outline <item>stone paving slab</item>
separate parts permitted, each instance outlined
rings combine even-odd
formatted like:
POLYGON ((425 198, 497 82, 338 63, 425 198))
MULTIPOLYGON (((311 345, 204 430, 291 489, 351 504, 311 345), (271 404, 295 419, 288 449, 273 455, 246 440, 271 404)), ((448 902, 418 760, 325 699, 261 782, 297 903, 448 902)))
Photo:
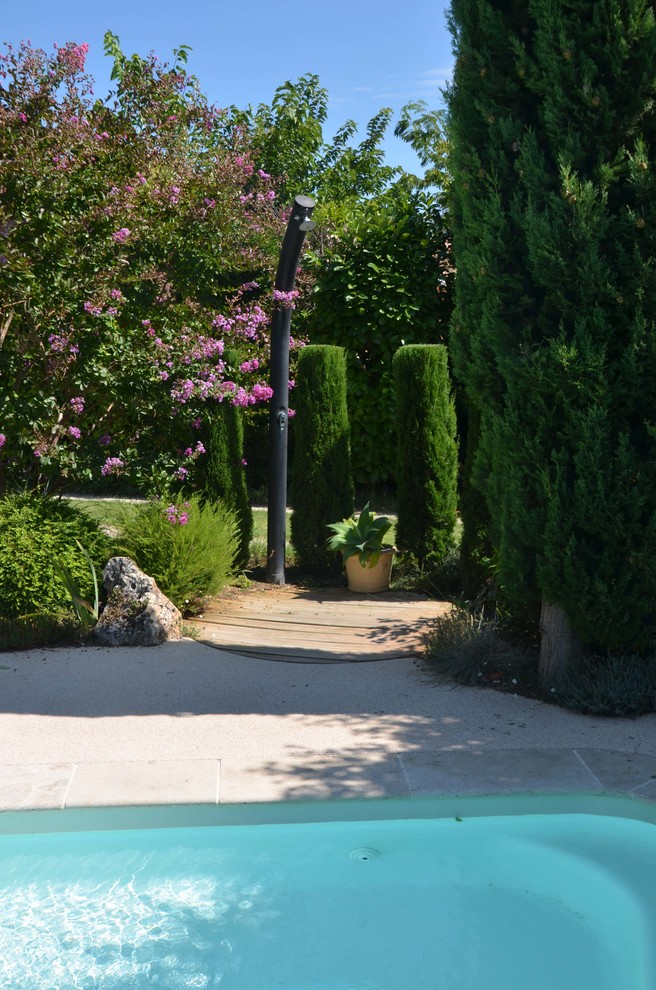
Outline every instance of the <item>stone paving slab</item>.
POLYGON ((218 799, 219 762, 215 760, 187 760, 183 761, 158 761, 93 764, 80 764, 74 768, 66 800, 66 807, 180 804, 214 804, 218 799))
POLYGON ((158 760, 76 764, 52 764, 0 767, 0 811, 121 806, 212 804, 232 805, 294 801, 376 798, 420 798, 438 796, 599 793, 629 795, 656 802, 656 778, 652 775, 654 758, 613 752, 564 750, 495 750, 487 751, 391 753, 346 758, 335 752, 308 754, 296 761, 284 758, 208 760, 158 760), (620 771, 628 760, 631 770, 625 777, 620 771))

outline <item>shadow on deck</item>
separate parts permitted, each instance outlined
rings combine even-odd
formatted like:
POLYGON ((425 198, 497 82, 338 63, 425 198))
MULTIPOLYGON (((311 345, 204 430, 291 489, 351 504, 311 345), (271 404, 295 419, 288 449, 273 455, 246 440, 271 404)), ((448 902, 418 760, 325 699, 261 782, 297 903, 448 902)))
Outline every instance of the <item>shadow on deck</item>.
POLYGON ((192 621, 199 631, 198 640, 206 645, 255 658, 304 663, 337 663, 368 662, 421 656, 423 637, 430 621, 450 608, 449 603, 436 601, 422 595, 409 592, 386 592, 376 595, 357 594, 344 589, 307 589, 263 584, 244 589, 231 589, 226 594, 214 599, 201 617, 192 621))

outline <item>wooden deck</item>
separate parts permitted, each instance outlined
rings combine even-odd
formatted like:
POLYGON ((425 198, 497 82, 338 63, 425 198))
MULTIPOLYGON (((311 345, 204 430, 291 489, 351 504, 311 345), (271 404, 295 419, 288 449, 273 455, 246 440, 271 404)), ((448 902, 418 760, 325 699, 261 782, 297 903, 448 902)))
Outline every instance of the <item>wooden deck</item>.
POLYGON ((445 612, 450 606, 422 595, 403 592, 387 592, 377 595, 356 594, 345 589, 308 590, 291 586, 254 585, 247 589, 232 589, 226 594, 214 599, 201 618, 194 619, 193 624, 199 631, 198 640, 210 646, 253 657, 292 662, 317 663, 362 662, 421 656, 422 638, 430 620, 445 612))

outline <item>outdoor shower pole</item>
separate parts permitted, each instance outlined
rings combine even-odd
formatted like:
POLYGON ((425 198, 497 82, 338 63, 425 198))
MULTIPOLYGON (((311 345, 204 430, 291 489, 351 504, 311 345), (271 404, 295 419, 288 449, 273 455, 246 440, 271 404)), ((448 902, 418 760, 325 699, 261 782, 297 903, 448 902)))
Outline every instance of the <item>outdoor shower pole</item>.
MULTIPOLYGON (((270 383, 273 393, 270 400, 269 435, 268 519, 267 526, 267 561, 266 578, 269 583, 281 585, 285 583, 284 563, 285 559, 286 527, 288 426, 289 374, 289 343, 291 324, 291 305, 278 301, 273 313, 271 327, 270 383)), ((274 288, 288 294, 294 289, 297 267, 306 233, 316 225, 310 218, 316 202, 308 196, 298 195, 295 199, 282 245, 274 288)))

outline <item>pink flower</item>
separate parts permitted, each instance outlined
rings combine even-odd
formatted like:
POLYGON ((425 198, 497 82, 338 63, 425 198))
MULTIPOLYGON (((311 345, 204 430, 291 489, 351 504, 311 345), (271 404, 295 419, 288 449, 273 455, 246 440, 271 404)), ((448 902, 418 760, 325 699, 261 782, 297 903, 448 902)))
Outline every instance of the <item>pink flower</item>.
POLYGON ((281 308, 288 309, 295 309, 295 299, 297 299, 300 294, 298 290, 294 290, 287 292, 273 288, 273 296, 274 300, 281 308))
POLYGON ((180 480, 184 480, 188 474, 188 470, 183 467, 179 467, 176 472, 176 477, 180 480))
POLYGON ((22 123, 23 122, 27 122, 27 117, 25 113, 21 112, 19 112, 18 116, 22 123))
POLYGON ((193 452, 192 448, 188 447, 184 452, 184 456, 188 458, 192 456, 193 452))
POLYGON ((111 442, 111 436, 109 435, 103 435, 101 436, 100 436, 98 441, 101 445, 106 446, 108 446, 111 442))
POLYGON ((127 228, 121 228, 121 229, 112 233, 112 237, 115 242, 122 243, 130 236, 131 231, 127 228))
POLYGON ((78 396, 80 397, 74 397, 70 399, 69 403, 73 410, 76 414, 80 415, 84 412, 85 402, 84 397, 78 396))
POLYGON ((67 431, 68 435, 74 439, 79 440, 81 437, 81 430, 77 427, 73 426, 69 426, 67 431))
POLYGON ((122 474, 125 465, 122 459, 117 457, 109 457, 105 462, 101 469, 101 473, 103 476, 116 475, 122 474))
POLYGON ((72 73, 84 71, 85 61, 89 48, 88 44, 77 45, 73 42, 68 42, 64 47, 58 50, 57 61, 72 73))
POLYGON ((189 520, 189 516, 187 512, 183 512, 182 514, 181 512, 178 518, 178 521, 180 525, 185 525, 187 524, 189 520))
POLYGON ((6 441, 6 437, 4 434, 0 433, 0 448, 1 448, 5 445, 6 441))
POLYGON ((215 207, 216 203, 217 202, 213 199, 205 197, 203 202, 210 209, 215 207))
POLYGON ((199 441, 196 445, 195 450, 196 454, 203 454, 207 451, 206 450, 203 444, 199 441))

